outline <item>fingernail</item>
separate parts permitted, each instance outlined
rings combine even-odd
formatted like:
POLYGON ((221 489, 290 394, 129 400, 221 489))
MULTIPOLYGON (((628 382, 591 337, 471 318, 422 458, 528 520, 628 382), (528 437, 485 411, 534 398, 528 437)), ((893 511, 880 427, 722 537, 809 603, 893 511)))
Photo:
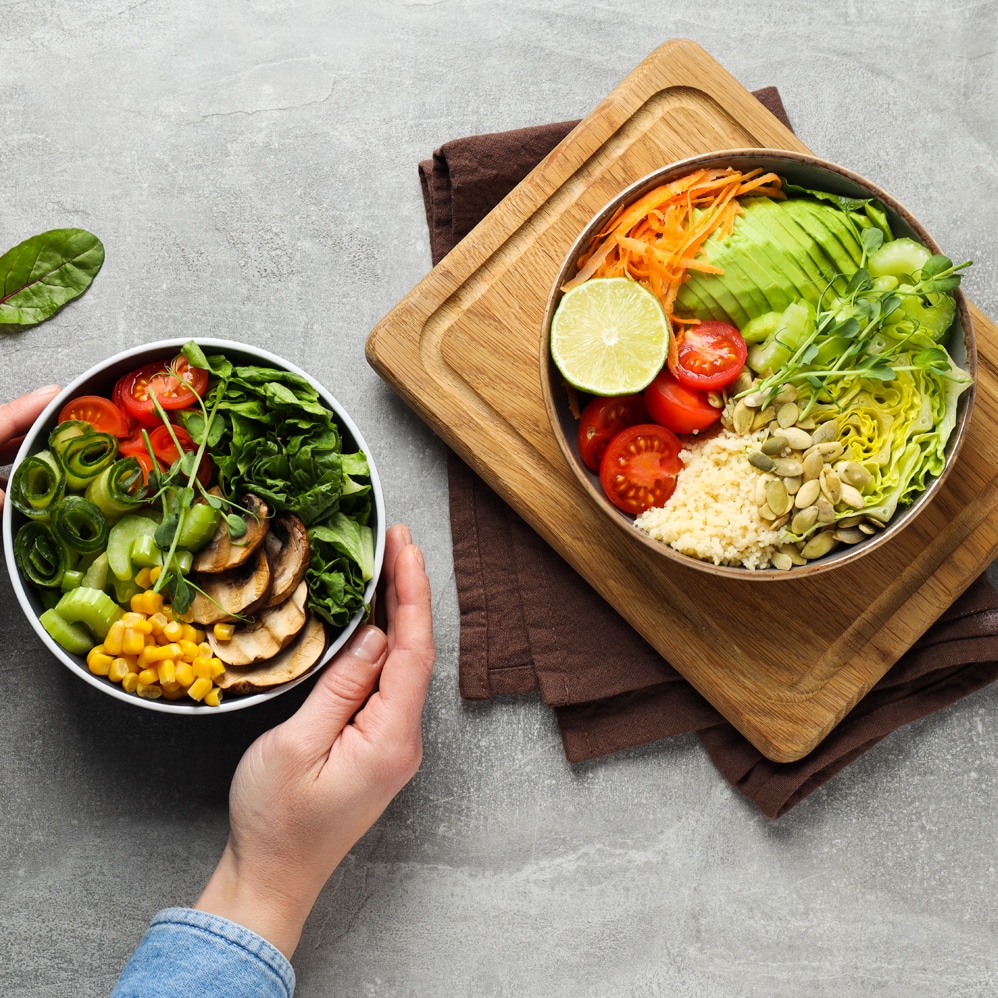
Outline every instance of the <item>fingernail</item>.
POLYGON ((402 541, 406 545, 412 543, 412 537, 410 529, 405 525, 400 525, 400 533, 402 541))
POLYGON ((414 555, 419 563, 420 567, 425 569, 425 565, 423 553, 419 547, 415 547, 414 551, 414 555))
POLYGON ((379 661, 386 647, 387 638, 379 628, 371 626, 365 626, 354 639, 350 649, 352 654, 359 659, 373 665, 379 661))
POLYGON ((41 387, 40 387, 33 390, 30 394, 35 396, 42 395, 53 394, 61 390, 61 386, 57 384, 53 384, 41 387))

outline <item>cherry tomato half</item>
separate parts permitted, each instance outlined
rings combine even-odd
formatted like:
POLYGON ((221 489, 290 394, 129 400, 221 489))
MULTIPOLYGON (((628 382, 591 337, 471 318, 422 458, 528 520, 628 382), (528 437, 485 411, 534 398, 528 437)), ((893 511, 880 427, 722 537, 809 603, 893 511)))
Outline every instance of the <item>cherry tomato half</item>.
POLYGON ((168 411, 189 407, 195 400, 196 396, 203 396, 208 384, 208 372, 199 368, 191 367, 184 355, 179 355, 168 363, 159 362, 148 364, 124 376, 115 387, 115 393, 120 395, 124 408, 140 423, 146 426, 158 426, 161 421, 156 411, 152 396, 156 397, 163 409, 168 411))
POLYGON ((621 430, 607 445, 600 467, 600 481, 606 495, 616 507, 628 513, 637 514, 650 508, 664 505, 675 490, 676 478, 683 466, 679 456, 682 445, 674 433, 662 426, 654 424, 638 424, 621 430))
POLYGON ((582 460, 591 471, 598 472, 603 454, 610 440, 621 430, 629 426, 650 421, 641 394, 633 394, 613 397, 595 397, 586 406, 581 415, 578 427, 578 447, 582 460))
POLYGON ((744 366, 747 356, 747 344, 735 326, 716 321, 705 321, 682 329, 676 335, 675 361, 670 363, 670 370, 674 377, 689 387, 704 390, 719 389, 733 381, 744 366))
POLYGON ((97 430, 120 438, 129 436, 129 428, 126 416, 110 400, 97 396, 87 395, 78 397, 68 402, 61 411, 58 418, 59 423, 71 420, 82 420, 88 422, 97 430))
POLYGON ((706 392, 690 388, 675 379, 667 369, 663 369, 645 390, 643 396, 648 412, 653 420, 677 434, 689 434, 708 428, 720 418, 722 410, 711 405, 708 400, 706 392))
MULTIPOLYGON (((198 447, 184 428, 178 425, 165 426, 161 425, 149 433, 150 444, 157 459, 165 468, 169 468, 181 455, 170 434, 171 428, 184 453, 196 451, 198 447)), ((210 481, 212 470, 210 459, 205 453, 198 468, 197 478, 206 488, 210 481)))
MULTIPOLYGON (((157 428, 148 430, 149 441, 159 469, 166 470, 177 460, 180 455, 165 425, 161 424, 157 428)), ((138 427, 131 435, 119 443, 119 453, 125 456, 135 456, 139 461, 147 477, 154 464, 142 435, 142 427, 138 427)), ((197 450, 197 446, 184 428, 178 425, 171 426, 184 452, 197 450)), ((208 488, 212 473, 212 466, 208 456, 204 455, 198 470, 197 477, 201 484, 208 488)))

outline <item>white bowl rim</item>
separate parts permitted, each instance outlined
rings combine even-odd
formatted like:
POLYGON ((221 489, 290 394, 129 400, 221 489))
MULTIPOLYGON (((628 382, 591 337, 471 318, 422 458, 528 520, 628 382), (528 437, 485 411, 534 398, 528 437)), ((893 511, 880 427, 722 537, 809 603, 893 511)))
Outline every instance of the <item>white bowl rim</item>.
MULTIPOLYGON (((30 455, 39 431, 66 402, 79 392, 80 387, 99 375, 110 366, 153 353, 173 353, 192 340, 206 353, 231 351, 253 356, 262 362, 298 375, 310 383, 334 413, 338 424, 348 431, 356 445, 367 457, 376 519, 374 572, 364 591, 365 603, 371 605, 383 567, 386 527, 383 489, 374 460, 360 431, 345 409, 330 392, 298 366, 263 348, 237 341, 210 337, 189 336, 154 341, 120 352, 94 365, 61 390, 47 406, 29 430, 14 460, 12 468, 30 455)), ((318 662, 300 677, 264 692, 224 698, 217 707, 141 698, 90 672, 80 658, 58 645, 44 629, 30 600, 13 552, 13 503, 6 501, 3 508, 3 536, 5 557, 12 586, 24 613, 48 650, 75 674, 100 691, 128 704, 163 713, 197 716, 213 716, 247 708, 269 701, 301 684, 321 670, 345 644, 363 621, 366 612, 361 608, 333 639, 318 662)))

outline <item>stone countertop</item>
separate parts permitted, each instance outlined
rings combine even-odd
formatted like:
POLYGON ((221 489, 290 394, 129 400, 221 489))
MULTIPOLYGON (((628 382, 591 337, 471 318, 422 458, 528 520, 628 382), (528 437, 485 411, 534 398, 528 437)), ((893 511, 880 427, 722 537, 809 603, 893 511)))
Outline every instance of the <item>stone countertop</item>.
MULTIPOLYGON (((438 660, 425 715, 423 769, 336 872, 320 899, 295 957, 299 995, 440 996, 983 996, 998 993, 995 787, 998 783, 998 689, 988 689, 890 736, 776 823, 766 819, 723 781, 694 737, 676 738, 575 767, 566 763, 552 714, 533 697, 464 704, 457 693, 458 613, 448 526, 445 448, 365 363, 367 332, 429 269, 429 251, 416 165, 448 138, 584 116, 645 56, 668 38, 691 37, 749 89, 776 84, 799 136, 814 151, 873 179, 911 209, 953 258, 977 262, 963 286, 985 313, 998 315, 994 189, 998 146, 998 4, 835 0, 753 10, 726 0, 514 3, 509 0, 61 0, 48 4, 0 0, 0 240, 4 249, 45 228, 78 225, 99 234, 108 259, 91 291, 44 326, 0 334, 0 399, 73 377, 112 352, 166 337, 209 335, 261 345, 311 372, 353 415, 377 457, 391 519, 407 522, 424 550, 433 584, 438 660)), ((227 783, 244 747, 301 702, 297 689, 263 709, 195 720, 133 710, 84 686, 42 649, 0 567, 0 747, 0 993, 23 996, 104 996, 155 910, 195 900, 225 841, 227 783)))

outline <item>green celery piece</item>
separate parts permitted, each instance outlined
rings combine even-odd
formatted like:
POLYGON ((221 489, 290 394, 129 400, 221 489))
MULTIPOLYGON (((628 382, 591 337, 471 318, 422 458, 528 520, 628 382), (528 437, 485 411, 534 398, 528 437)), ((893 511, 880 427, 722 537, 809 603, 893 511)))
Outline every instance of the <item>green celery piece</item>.
POLYGON ((86 628, 78 624, 69 622, 54 608, 49 608, 40 615, 39 620, 46 631, 55 641, 72 654, 85 655, 94 646, 94 640, 86 628))
POLYGON ((147 537, 154 544, 154 534, 159 524, 152 518, 138 514, 127 514, 110 528, 107 545, 108 565, 113 576, 123 582, 133 577, 132 555, 133 547, 140 538, 147 537))
POLYGON ((31 326, 48 319, 66 304, 87 290, 104 263, 104 247, 96 236, 82 229, 64 228, 47 231, 27 239, 0 256, 0 324, 31 326))
POLYGON ((62 592, 66 593, 82 585, 84 573, 76 570, 67 570, 63 575, 60 585, 62 592))
POLYGON ((99 641, 104 639, 112 623, 123 615, 122 609, 103 591, 80 586, 61 597, 54 610, 62 619, 72 624, 83 624, 99 641))
POLYGON ((106 550, 96 557, 87 569, 82 580, 81 585, 94 589, 103 590, 107 584, 108 560, 106 550))

